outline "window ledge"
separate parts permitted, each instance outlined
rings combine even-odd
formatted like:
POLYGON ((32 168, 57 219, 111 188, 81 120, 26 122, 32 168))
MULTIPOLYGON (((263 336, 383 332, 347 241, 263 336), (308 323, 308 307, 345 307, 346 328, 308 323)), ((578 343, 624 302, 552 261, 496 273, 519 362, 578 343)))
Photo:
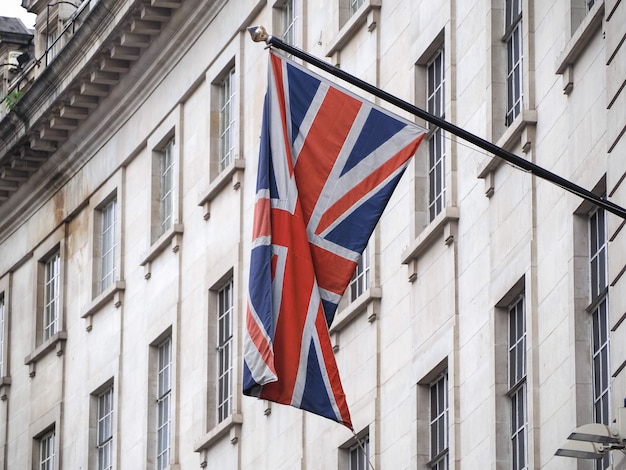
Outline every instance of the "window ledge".
POLYGON ((11 383, 11 377, 9 376, 3 376, 1 377, 0 378, 0 401, 6 401, 8 397, 8 393, 11 383))
POLYGON ((91 331, 92 324, 91 323, 91 317, 99 310, 112 301, 113 301, 116 308, 120 307, 123 301, 123 293, 125 290, 125 281, 121 280, 116 281, 103 292, 96 297, 89 306, 87 306, 81 316, 87 320, 86 330, 91 331))
MULTIPOLYGON (((524 110, 516 118, 495 145, 509 151, 519 143, 523 152, 527 153, 531 150, 535 137, 535 132, 537 120, 537 110, 524 110)), ((483 159, 478 168, 478 178, 485 179, 486 183, 485 193, 489 198, 493 193, 493 173, 504 161, 501 157, 488 156, 483 159)))
POLYGON ((229 434, 231 444, 236 444, 239 438, 239 434, 240 428, 243 422, 243 415, 239 413, 234 413, 218 424, 202 438, 194 444, 194 448, 195 452, 200 452, 204 450, 207 450, 213 446, 227 434, 229 434))
POLYGON ((402 253, 402 263, 409 265, 410 270, 409 277, 410 282, 415 281, 417 276, 416 267, 416 260, 429 246, 442 236, 446 245, 450 245, 454 240, 456 233, 456 223, 459 218, 459 208, 455 206, 448 206, 436 216, 434 220, 427 226, 407 249, 402 253))
POLYGON ((382 289, 379 287, 370 287, 354 301, 350 303, 347 307, 338 312, 329 330, 330 333, 335 333, 340 331, 365 311, 369 311, 368 320, 370 323, 376 320, 377 312, 375 308, 371 312, 369 306, 382 297, 382 289))
POLYGON ((52 349, 56 349, 56 355, 61 356, 64 351, 64 346, 67 339, 67 331, 59 331, 40 345, 30 354, 26 356, 24 364, 30 366, 29 377, 35 377, 35 368, 36 362, 49 353, 52 349))
POLYGON ((181 237, 184 231, 184 227, 183 224, 175 224, 169 229, 154 242, 146 254, 145 253, 139 266, 144 266, 144 278, 148 280, 151 276, 151 262, 158 257, 159 254, 164 251, 168 244, 171 244, 171 248, 174 253, 178 252, 181 242, 181 237))
POLYGON ((373 31, 376 27, 376 21, 370 13, 381 8, 381 0, 366 0, 362 6, 353 14, 343 26, 336 37, 331 41, 329 50, 326 54, 327 57, 331 57, 337 52, 341 50, 350 40, 354 36, 356 32, 363 24, 367 23, 368 31, 373 31))
POLYGON ((243 170, 245 169, 245 160, 241 158, 235 158, 233 162, 218 175, 211 183, 207 192, 201 199, 197 205, 204 207, 204 219, 207 220, 210 218, 210 202, 230 183, 232 183, 232 187, 235 191, 241 186, 243 174, 243 170))
POLYGON ((605 6, 604 0, 595 3, 574 33, 557 60, 557 74, 564 74, 569 66, 573 65, 581 54, 585 49, 591 38, 601 27, 605 6))

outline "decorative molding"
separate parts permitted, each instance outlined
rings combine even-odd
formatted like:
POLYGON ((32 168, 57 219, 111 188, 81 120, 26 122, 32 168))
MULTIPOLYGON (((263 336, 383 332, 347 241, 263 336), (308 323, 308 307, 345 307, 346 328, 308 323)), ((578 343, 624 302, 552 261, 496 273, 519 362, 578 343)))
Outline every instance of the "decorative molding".
MULTIPOLYGON (((580 25, 576 30, 560 55, 557 61, 556 74, 562 74, 566 73, 569 66, 574 65, 578 58, 586 48, 591 38, 601 27, 605 8, 605 4, 604 0, 598 0, 585 17, 580 25)), ((573 86, 573 77, 571 77, 571 84, 567 92, 564 85, 564 91, 567 95, 573 86)))
POLYGON ((123 302, 123 294, 125 290, 125 280, 117 280, 108 288, 94 299, 89 306, 86 307, 81 315, 81 318, 85 318, 87 323, 86 328, 87 331, 91 331, 92 325, 91 318, 97 311, 101 309, 112 300, 115 308, 119 308, 123 302))
POLYGON ((160 253, 164 251, 168 245, 171 245, 171 250, 175 253, 179 251, 182 240, 182 235, 184 231, 184 228, 183 224, 175 224, 169 229, 154 242, 148 251, 148 252, 143 255, 140 265, 144 267, 144 277, 146 280, 151 278, 151 262, 158 257, 160 253))
POLYGON ((55 349, 57 357, 63 355, 65 343, 67 339, 67 331, 59 331, 41 344, 30 354, 25 357, 24 363, 29 366, 29 375, 31 378, 35 376, 36 370, 36 362, 52 350, 55 349))
MULTIPOLYGON (((240 413, 233 413, 223 421, 219 423, 201 439, 194 444, 194 451, 199 452, 208 450, 226 435, 228 434, 230 437, 231 444, 236 444, 240 436, 240 429, 243 422, 243 415, 240 413)), ((201 459, 206 463, 206 458, 201 459)))
MULTIPOLYGON (((524 153, 529 153, 535 140, 535 136, 537 119, 537 110, 522 110, 495 145, 509 151, 519 145, 524 153)), ((485 179, 485 195, 489 198, 493 195, 494 189, 494 181, 493 174, 505 161, 499 157, 493 156, 487 156, 480 163, 478 169, 478 178, 485 179)))
POLYGON ((340 51, 352 38, 363 24, 367 24, 367 28, 369 32, 373 31, 377 25, 377 20, 373 14, 374 10, 377 12, 381 9, 381 0, 366 0, 362 6, 355 12, 341 28, 337 36, 331 42, 325 57, 331 57, 340 51))
POLYGON ((446 245, 451 245, 456 237, 456 227, 460 214, 459 208, 455 206, 447 206, 435 218, 420 234, 413 242, 402 254, 402 264, 409 264, 409 281, 412 282, 416 280, 417 276, 417 258, 433 243, 442 236, 446 245))
POLYGON ((382 289, 377 286, 370 287, 356 299, 343 309, 337 313, 329 330, 331 334, 339 332, 364 312, 368 312, 368 322, 371 323, 376 320, 378 313, 378 304, 382 296, 382 289))
POLYGON ((207 221, 210 217, 210 202, 222 191, 224 187, 231 183, 234 190, 238 190, 241 185, 243 177, 243 172, 245 168, 245 159, 241 158, 235 158, 228 167, 223 170, 211 183, 206 193, 199 201, 198 205, 203 207, 204 211, 203 218, 207 221))

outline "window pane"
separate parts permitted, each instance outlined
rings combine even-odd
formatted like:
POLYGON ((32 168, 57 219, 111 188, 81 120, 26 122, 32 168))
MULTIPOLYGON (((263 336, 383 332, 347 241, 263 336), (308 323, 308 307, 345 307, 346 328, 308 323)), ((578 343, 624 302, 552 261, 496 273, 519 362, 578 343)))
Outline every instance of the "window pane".
POLYGON ((448 432, 447 415, 448 411, 447 388, 447 373, 444 373, 438 380, 431 384, 430 389, 430 448, 431 468, 446 468, 448 446, 448 432), (434 461, 435 457, 438 460, 434 461))
POLYGON ((114 199, 101 209, 100 214, 102 224, 101 229, 101 258, 100 256, 101 275, 100 290, 103 291, 113 283, 115 276, 116 226, 117 217, 116 210, 116 199, 114 199))
POLYGON ((218 311, 217 328, 218 332, 217 345, 217 358, 218 362, 217 387, 218 403, 217 401, 218 421, 219 423, 229 416, 231 412, 232 388, 232 369, 233 365, 232 350, 232 317, 234 312, 233 297, 233 285, 231 280, 228 284, 218 291, 218 311))
POLYGON ((157 408, 157 469, 161 470, 165 468, 169 465, 169 457, 170 435, 169 429, 170 423, 170 411, 171 383, 170 379, 171 365, 171 339, 169 337, 158 346, 158 374, 157 381, 158 385, 157 408))
POLYGON ((159 157, 160 177, 160 192, 159 196, 160 206, 160 234, 164 233, 171 227, 173 222, 174 192, 174 139, 171 139, 166 145, 160 153, 159 157))
POLYGON ((348 287, 349 293, 349 297, 350 303, 354 301, 366 291, 369 287, 370 259, 370 255, 369 242, 357 263, 356 269, 348 287))
POLYGON ((224 79, 220 84, 219 137, 219 170, 221 171, 227 167, 232 161, 234 156, 235 128, 235 118, 236 114, 235 105, 235 94, 236 90, 235 83, 235 70, 233 67, 224 79))
MULTIPOLYGON (((444 134, 441 129, 433 129, 429 137, 429 216, 431 221, 440 213, 445 204, 445 155, 444 134)), ((427 65, 427 82, 426 86, 427 92, 427 111, 441 118, 445 118, 445 84, 444 61, 444 49, 441 49, 427 65)))

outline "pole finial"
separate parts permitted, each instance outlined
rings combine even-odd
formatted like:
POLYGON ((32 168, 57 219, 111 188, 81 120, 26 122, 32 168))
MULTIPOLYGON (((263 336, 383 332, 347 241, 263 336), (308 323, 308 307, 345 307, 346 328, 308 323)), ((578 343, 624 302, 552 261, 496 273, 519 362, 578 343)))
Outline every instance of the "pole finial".
POLYGON ((266 30, 263 26, 257 25, 259 26, 253 26, 248 28, 248 32, 249 32, 253 41, 258 42, 266 42, 269 37, 269 36, 266 30))

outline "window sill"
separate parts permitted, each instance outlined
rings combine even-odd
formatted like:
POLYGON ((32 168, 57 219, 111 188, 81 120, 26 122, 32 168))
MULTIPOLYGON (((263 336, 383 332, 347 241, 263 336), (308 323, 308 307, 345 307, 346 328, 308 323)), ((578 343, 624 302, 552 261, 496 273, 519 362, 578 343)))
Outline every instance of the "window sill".
POLYGON ((84 312, 82 313, 81 318, 85 318, 87 321, 86 331, 91 331, 92 327, 92 316, 110 302, 113 301, 115 308, 119 308, 122 304, 123 300, 123 294, 125 290, 125 281, 119 280, 114 282, 111 286, 95 298, 89 306, 85 308, 84 312))
MULTIPOLYGON (((510 151, 519 145, 524 153, 528 153, 531 149, 535 138, 535 132, 537 120, 537 114, 536 110, 524 110, 516 118, 497 142, 496 145, 508 151, 510 151)), ((499 157, 492 157, 488 156, 483 159, 478 168, 478 178, 485 179, 485 193, 487 197, 492 197, 494 189, 493 172, 503 164, 504 160, 499 157)))
POLYGON ((362 6, 355 12, 341 28, 337 36, 331 41, 329 50, 326 54, 327 57, 331 57, 337 52, 341 50, 351 39, 362 25, 367 23, 368 31, 373 31, 376 27, 376 21, 373 15, 370 15, 370 13, 381 8, 381 0, 366 0, 362 6))
POLYGON ((337 313, 333 322, 329 330, 330 333, 335 333, 340 331, 343 329, 356 318, 366 311, 369 312, 367 321, 371 323, 377 319, 377 310, 374 306, 375 301, 379 301, 382 296, 382 289, 379 287, 370 287, 354 301, 337 313))
POLYGON ((409 265, 409 281, 414 282, 417 278, 417 268, 416 263, 419 256, 438 239, 442 237, 446 245, 451 245, 456 235, 456 224, 459 218, 459 208, 454 206, 447 207, 439 214, 435 218, 420 234, 408 248, 402 253, 402 263, 409 265))
POLYGON ((587 14, 580 25, 576 30, 557 60, 557 67, 556 74, 563 74, 563 89, 565 94, 569 94, 573 86, 573 74, 572 67, 586 48, 593 35, 601 28, 606 3, 602 0, 595 3, 591 10, 587 14))
POLYGON ((0 379, 0 401, 6 401, 8 397, 8 393, 11 383, 11 377, 9 376, 2 376, 0 379))
POLYGON ((234 190, 237 190, 241 186, 243 174, 243 170, 245 169, 245 160, 237 157, 233 162, 218 175, 211 183, 207 193, 203 196, 198 204, 204 208, 204 212, 203 216, 206 221, 210 218, 210 202, 222 191, 224 187, 231 183, 234 190))
POLYGON ((172 252, 176 253, 179 249, 184 228, 183 224, 175 224, 169 229, 154 242, 146 254, 144 255, 140 265, 144 267, 144 278, 148 280, 151 276, 151 262, 158 257, 159 254, 164 251, 168 244, 171 244, 172 252))
MULTIPOLYGON (((210 449, 214 445, 227 434, 229 434, 231 444, 236 444, 238 441, 240 433, 240 429, 243 422, 243 415, 239 413, 234 413, 218 424, 202 438, 194 444, 194 452, 199 452, 210 449)), ((203 460, 206 465, 206 460, 204 457, 203 460)))
POLYGON ((36 370, 36 363, 53 349, 56 349, 56 355, 61 356, 64 351, 64 346, 67 339, 67 331, 59 331, 40 345, 30 354, 25 357, 25 365, 29 365, 29 376, 34 378, 36 370))

